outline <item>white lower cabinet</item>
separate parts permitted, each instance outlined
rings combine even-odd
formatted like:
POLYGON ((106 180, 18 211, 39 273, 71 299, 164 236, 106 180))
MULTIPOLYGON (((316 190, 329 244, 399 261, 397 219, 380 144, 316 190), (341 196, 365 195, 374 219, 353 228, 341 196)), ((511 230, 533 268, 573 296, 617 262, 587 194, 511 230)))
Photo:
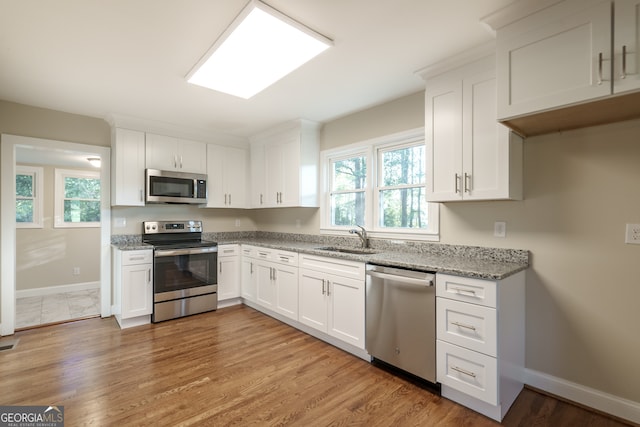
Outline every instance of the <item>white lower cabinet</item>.
POLYGON ((248 266, 255 284, 255 301, 258 305, 282 315, 293 320, 298 320, 298 253, 265 248, 256 248, 252 256, 253 262, 248 266))
POLYGON ((125 328, 150 323, 150 316, 153 310, 153 250, 142 250, 126 251, 113 248, 113 255, 114 260, 113 283, 114 303, 113 312, 117 321, 121 328, 125 328))
POLYGON ((364 349, 365 295, 365 267, 363 263, 306 255, 301 255, 300 260, 299 283, 299 292, 300 322, 358 348, 364 349))
POLYGON ((241 296, 245 302, 246 301, 256 303, 257 287, 257 276, 255 270, 255 258, 254 254, 257 248, 247 245, 242 245, 240 250, 241 252, 240 282, 241 292, 241 296))
POLYGON ((240 266, 239 245, 235 244, 229 245, 219 245, 218 250, 218 264, 217 279, 218 307, 239 303, 240 291, 240 266))
POLYGON ((292 326, 368 361, 370 357, 364 349, 365 325, 365 263, 317 256, 249 245, 242 245, 240 251, 242 255, 241 266, 241 296, 244 303, 292 326))
POLYGON ((502 420, 523 387, 525 336, 524 314, 525 310, 525 273, 521 272, 500 281, 485 280, 442 274, 436 274, 437 379, 442 385, 442 396, 457 402, 498 421, 502 420))

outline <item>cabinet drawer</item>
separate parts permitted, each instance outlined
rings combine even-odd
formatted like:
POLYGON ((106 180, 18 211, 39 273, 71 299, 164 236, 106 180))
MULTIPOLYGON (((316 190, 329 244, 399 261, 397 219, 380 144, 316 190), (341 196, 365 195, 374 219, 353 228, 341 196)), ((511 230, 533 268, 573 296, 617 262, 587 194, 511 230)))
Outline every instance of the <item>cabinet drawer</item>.
POLYGON ((301 255, 300 260, 300 267, 334 275, 361 280, 365 279, 365 263, 346 260, 309 255, 301 255))
POLYGON ((276 263, 294 266, 298 267, 298 253, 286 251, 275 250, 272 252, 272 256, 271 260, 276 263))
POLYGON ((493 405, 498 405, 498 389, 497 360, 492 357, 442 341, 437 339, 437 381, 461 392, 493 405))
POLYGON ((153 262, 153 250, 136 250, 134 251, 122 251, 122 265, 131 265, 149 263, 153 262))
POLYGON ((497 316, 496 309, 438 297, 436 302, 437 322, 437 338, 451 343, 495 357, 497 353, 497 316))
POLYGON ((270 249, 265 248, 257 247, 253 253, 254 257, 257 259, 271 260, 273 256, 273 251, 270 249))
POLYGON ((220 245, 218 248, 218 257, 233 256, 234 256, 238 255, 239 251, 239 245, 235 244, 231 244, 233 245, 220 245))
POLYGON ((497 285, 494 281, 463 277, 444 274, 436 274, 436 295, 440 297, 448 298, 464 302, 482 305, 495 308, 497 300, 497 285))
POLYGON ((249 245, 241 245, 240 250, 242 256, 245 257, 256 258, 257 251, 259 248, 249 245))

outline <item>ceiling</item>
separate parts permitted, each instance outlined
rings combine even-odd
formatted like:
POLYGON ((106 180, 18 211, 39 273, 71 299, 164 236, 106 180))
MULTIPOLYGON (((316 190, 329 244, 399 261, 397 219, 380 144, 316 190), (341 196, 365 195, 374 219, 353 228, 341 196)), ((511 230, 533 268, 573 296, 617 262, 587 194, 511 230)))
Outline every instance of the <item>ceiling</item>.
POLYGON ((245 100, 187 83, 184 78, 249 0, 56 0, 0 0, 0 99, 30 105, 101 118, 116 116, 159 122, 204 133, 218 133, 246 137, 283 122, 298 118, 326 122, 421 90, 425 84, 415 71, 467 49, 491 40, 493 36, 479 19, 515 0, 265 0, 266 3, 333 40, 334 46, 251 99, 245 100))

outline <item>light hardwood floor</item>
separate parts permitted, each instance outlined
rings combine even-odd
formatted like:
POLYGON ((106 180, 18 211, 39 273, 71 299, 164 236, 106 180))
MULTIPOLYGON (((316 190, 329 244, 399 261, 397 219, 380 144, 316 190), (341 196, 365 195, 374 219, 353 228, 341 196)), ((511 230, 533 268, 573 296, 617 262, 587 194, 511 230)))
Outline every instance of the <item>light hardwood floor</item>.
MULTIPOLYGON (((497 426, 496 422, 392 375, 370 364, 245 306, 234 306, 210 313, 120 331, 114 319, 91 319, 18 332, 19 343, 15 349, 0 352, 0 405, 64 405, 66 425, 125 426, 277 425, 302 426, 497 426)), ((507 426, 619 426, 623 424, 525 388, 503 422, 507 426)))

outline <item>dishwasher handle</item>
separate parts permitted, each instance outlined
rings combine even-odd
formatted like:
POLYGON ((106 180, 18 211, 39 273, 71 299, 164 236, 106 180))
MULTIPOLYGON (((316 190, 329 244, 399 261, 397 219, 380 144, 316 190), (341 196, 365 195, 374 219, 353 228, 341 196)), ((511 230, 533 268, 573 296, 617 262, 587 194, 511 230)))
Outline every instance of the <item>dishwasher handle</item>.
POLYGON ((391 280, 405 284, 415 285, 421 287, 434 287, 434 275, 429 275, 420 279, 398 275, 368 270, 366 274, 372 277, 391 280))

